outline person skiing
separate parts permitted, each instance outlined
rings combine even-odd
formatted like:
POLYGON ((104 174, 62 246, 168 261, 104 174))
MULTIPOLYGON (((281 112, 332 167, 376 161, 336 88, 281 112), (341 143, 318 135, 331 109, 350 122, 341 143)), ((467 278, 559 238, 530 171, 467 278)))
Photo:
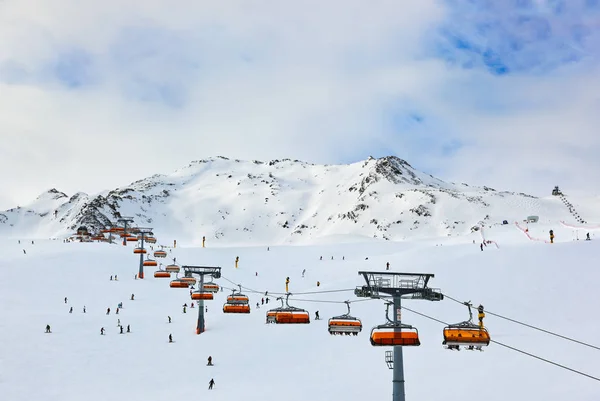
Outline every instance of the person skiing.
POLYGON ((212 356, 210 356, 209 355, 208 360, 207 366, 213 366, 212 361, 212 356))
POLYGON ((168 323, 171 323, 171 318, 172 317, 168 316, 168 323))
POLYGON ((390 264, 388 261, 386 264, 386 270, 389 270, 390 264))
POLYGON ((107 308, 106 316, 107 315, 111 314, 110 313, 110 308, 107 308))
POLYGON ((110 281, 113 281, 113 277, 111 274, 110 279, 110 281))
POLYGON ((302 274, 303 279, 305 276, 306 269, 303 269, 302 274))
POLYGON ((118 319, 118 321, 117 326, 121 326, 120 319, 118 319))
POLYGON ((100 331, 100 334, 103 335, 104 335, 105 329, 102 327, 100 331))
POLYGON ((130 333, 130 326, 128 323, 127 329, 127 333, 130 333))
POLYGON ((86 306, 84 306, 83 309, 83 313, 86 313, 86 306))
POLYGON ((51 328, 49 324, 46 325, 46 329, 45 333, 51 333, 51 328))
POLYGON ((209 383, 209 388, 208 388, 209 390, 212 389, 215 383, 214 379, 211 378, 211 379, 209 383))
MULTIPOLYGON (((65 305, 67 302, 67 297, 65 297, 64 299, 65 305)), ((588 233, 588 235, 589 235, 589 234, 588 233)))
POLYGON ((261 303, 263 306, 265 301, 264 298, 261 298, 261 303))
POLYGON ((183 309, 183 313, 186 313, 186 307, 184 304, 183 309))
POLYGON ((316 311, 315 314, 315 320, 320 320, 319 313, 319 311, 316 311))
POLYGON ((173 343, 172 335, 170 333, 169 336, 169 343, 173 343))
POLYGON ((480 246, 481 251, 483 251, 483 243, 481 243, 480 246))
POLYGON ((123 326, 119 326, 120 328, 120 334, 123 334, 123 326))
POLYGON ((590 240, 590 236, 589 231, 586 235, 586 240, 590 241, 588 240, 590 240))
POLYGON ((116 313, 117 314, 119 314, 119 309, 117 306, 116 313))
POLYGON ((131 294, 131 300, 134 300, 134 294, 131 294))
POLYGON ((73 311, 73 307, 70 307, 69 313, 72 313, 73 311))

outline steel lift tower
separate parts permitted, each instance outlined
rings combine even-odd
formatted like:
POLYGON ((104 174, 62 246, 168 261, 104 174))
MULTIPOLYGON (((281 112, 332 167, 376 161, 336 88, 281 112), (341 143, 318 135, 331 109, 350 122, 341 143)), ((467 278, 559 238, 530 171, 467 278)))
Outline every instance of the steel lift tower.
MULTIPOLYGON (((208 275, 216 279, 221 278, 221 267, 201 266, 189 266, 185 265, 181 267, 184 271, 187 278, 193 275, 199 275, 199 291, 204 291, 204 276, 208 275)), ((200 334, 205 331, 204 304, 204 300, 198 300, 198 318, 197 323, 196 334, 200 334)))
MULTIPOLYGON (((141 237, 141 241, 140 248, 144 249, 145 240, 146 236, 151 236, 153 235, 152 230, 152 228, 139 228, 139 233, 141 237)), ((138 276, 139 280, 144 278, 144 268, 143 264, 144 260, 144 254, 140 253, 139 269, 138 276)))
POLYGON ((123 217, 121 218, 120 218, 116 221, 123 223, 124 228, 123 235, 123 245, 126 246, 127 244, 126 235, 127 237, 127 227, 128 223, 132 223, 134 222, 133 218, 129 217, 123 217))
MULTIPOLYGON (((401 299, 427 300, 432 301, 442 301, 443 295, 439 289, 432 289, 427 286, 430 279, 434 277, 434 274, 415 273, 375 272, 359 271, 358 274, 363 276, 367 285, 355 288, 355 295, 359 297, 382 298, 391 298, 395 309, 394 318, 394 331, 400 331, 402 326, 401 319, 401 299)), ((403 353, 402 346, 397 345, 393 347, 393 356, 391 351, 386 351, 386 362, 389 368, 393 370, 393 390, 392 401, 405 401, 405 385, 403 363, 403 353)))

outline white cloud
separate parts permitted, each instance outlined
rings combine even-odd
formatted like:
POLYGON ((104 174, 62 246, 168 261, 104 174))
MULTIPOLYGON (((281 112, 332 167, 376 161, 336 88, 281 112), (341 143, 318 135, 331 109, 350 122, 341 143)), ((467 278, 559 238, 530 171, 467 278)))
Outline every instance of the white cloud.
MULTIPOLYGON (((101 2, 23 0, 0 3, 0 131, 2 140, 0 176, 7 194, 0 202, 0 208, 13 207, 8 201, 26 202, 52 186, 70 194, 80 190, 94 193, 159 172, 168 172, 197 159, 218 155, 246 159, 294 158, 323 163, 345 162, 393 151, 420 169, 434 169, 440 177, 525 191, 536 183, 554 182, 557 173, 566 181, 586 163, 592 163, 598 144, 593 135, 595 122, 592 70, 534 77, 493 77, 478 69, 465 70, 450 68, 432 54, 427 41, 446 18, 448 10, 434 0, 414 2, 381 1, 225 2, 108 0, 101 2), (392 114, 404 118, 409 112, 425 116, 423 124, 395 125, 392 114), (441 156, 441 147, 453 140, 467 144, 451 156, 441 156), (544 179, 526 173, 534 168, 547 172, 544 179), (574 127, 569 138, 563 134, 568 127, 574 127), (82 84, 69 89, 66 83, 82 84)), ((586 177, 593 178, 597 169, 588 169, 586 177)))

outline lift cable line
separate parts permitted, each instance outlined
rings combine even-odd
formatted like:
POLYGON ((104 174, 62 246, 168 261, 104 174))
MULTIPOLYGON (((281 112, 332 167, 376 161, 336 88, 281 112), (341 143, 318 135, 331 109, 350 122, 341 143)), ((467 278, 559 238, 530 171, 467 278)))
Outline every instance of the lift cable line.
MULTIPOLYGON (((600 378, 580 371, 566 366, 542 357, 536 355, 519 349, 503 343, 499 342, 495 340, 489 340, 491 342, 509 349, 523 354, 542 361, 553 365, 572 372, 589 378, 600 382, 600 378)), ((421 316, 445 325, 449 324, 438 319, 419 312, 403 306, 401 308, 421 316)))
MULTIPOLYGON (((276 295, 281 296, 285 296, 288 294, 284 292, 260 291, 238 284, 223 276, 220 278, 224 279, 237 287, 237 286, 241 286, 244 290, 258 294, 267 294, 275 296, 276 295)), ((322 294, 326 293, 347 292, 351 292, 356 290, 353 287, 352 289, 348 289, 326 290, 321 291, 301 292, 294 292, 294 295, 303 295, 322 294)))
MULTIPOLYGON (((529 328, 536 330, 570 341, 595 349, 600 350, 600 347, 571 338, 551 331, 516 320, 508 317, 491 312, 486 309, 486 313, 493 316, 504 319, 511 322, 522 325, 529 328)), ((464 303, 446 294, 444 294, 445 297, 455 302, 463 304, 464 303)))

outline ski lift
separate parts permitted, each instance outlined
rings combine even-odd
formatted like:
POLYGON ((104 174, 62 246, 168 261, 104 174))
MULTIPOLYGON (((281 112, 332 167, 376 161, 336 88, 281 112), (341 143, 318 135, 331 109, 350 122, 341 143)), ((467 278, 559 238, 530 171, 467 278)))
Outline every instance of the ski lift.
POLYGON ((268 311, 266 323, 287 324, 301 324, 310 323, 310 317, 309 312, 305 310, 297 307, 289 306, 288 300, 291 293, 286 293, 285 307, 283 304, 283 299, 284 298, 280 297, 276 299, 281 300, 282 304, 281 308, 276 308, 268 311))
POLYGON ((181 281, 185 281, 186 282, 190 284, 188 285, 195 285, 197 281, 197 279, 193 277, 184 277, 180 278, 181 281))
POLYGON ((180 279, 175 279, 170 282, 170 288, 187 288, 191 285, 189 283, 180 279))
POLYGON ((250 305, 246 303, 247 304, 237 304, 226 302, 223 306, 223 312, 226 313, 250 313, 250 305))
POLYGON ((170 278, 170 273, 166 271, 162 270, 158 270, 154 272, 154 277, 157 278, 170 278))
POLYGON ((198 291, 194 291, 191 295, 191 299, 194 300, 213 300, 214 298, 213 294, 212 292, 198 291))
POLYGON ((328 324, 328 329, 329 333, 333 335, 341 334, 351 335, 351 334, 356 336, 362 329, 362 325, 361 320, 357 318, 350 315, 350 301, 345 301, 348 309, 347 313, 342 315, 333 317, 329 319, 328 324))
POLYGON ((156 238, 150 236, 145 238, 145 242, 147 242, 153 244, 157 242, 156 238))
MULTIPOLYGON (((471 310, 472 304, 469 302, 464 302, 464 305, 469 309, 469 320, 459 323, 450 325, 444 328, 443 332, 444 340, 442 344, 447 346, 446 349, 456 350, 460 350, 460 346, 468 347, 465 349, 483 351, 482 347, 489 345, 491 339, 487 329, 483 326, 482 317, 480 319, 480 326, 472 322, 473 315, 471 310)), ((481 315, 483 312, 483 306, 479 306, 479 311, 481 315)))
POLYGON ((158 250, 154 252, 154 257, 161 258, 165 258, 167 256, 167 252, 166 252, 163 250, 158 250))
POLYGON ((249 304, 249 297, 241 293, 241 285, 238 285, 239 289, 239 291, 233 290, 231 296, 230 294, 227 298, 227 303, 234 304, 249 304))
POLYGON ((158 266, 157 262, 155 260, 149 259, 147 259, 143 261, 143 266, 148 267, 153 267, 158 266))
POLYGON ((145 254, 147 253, 146 249, 142 248, 137 247, 139 248, 134 248, 133 253, 136 254, 145 254))
POLYGON ((170 272, 179 273, 180 269, 180 268, 177 264, 173 263, 174 264, 167 265, 165 269, 166 271, 170 272))
POLYGON ((371 330, 370 341, 372 346, 419 346, 420 342, 417 329, 412 326, 400 323, 396 323, 390 320, 388 315, 390 303, 386 303, 386 319, 388 323, 376 326, 371 330))
POLYGON ((220 288, 219 285, 211 281, 204 284, 203 288, 204 290, 209 292, 216 293, 218 292, 220 288))
POLYGON ((137 237, 133 236, 128 236, 126 237, 125 238, 127 242, 137 241, 137 237))

